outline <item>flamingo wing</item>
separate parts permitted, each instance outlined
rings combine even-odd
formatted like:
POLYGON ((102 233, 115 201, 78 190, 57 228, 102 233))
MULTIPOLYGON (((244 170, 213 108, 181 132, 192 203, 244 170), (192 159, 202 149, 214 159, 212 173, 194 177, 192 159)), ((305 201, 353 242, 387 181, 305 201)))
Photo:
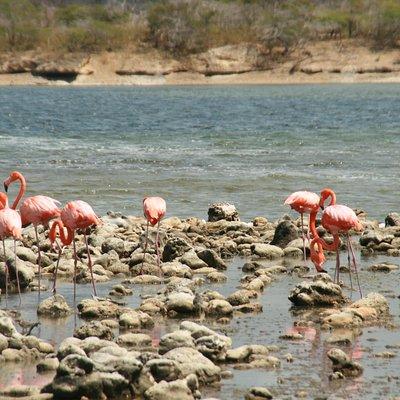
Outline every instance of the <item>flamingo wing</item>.
POLYGON ((144 214, 147 220, 153 225, 157 223, 162 219, 166 212, 166 204, 165 200, 160 197, 148 197, 143 200, 143 208, 144 214))
POLYGON ((14 210, 9 208, 4 209, 0 210, 0 238, 13 237, 17 239, 21 239, 21 235, 22 223, 21 218, 18 212, 14 210))
POLYGON ((363 228, 354 211, 350 208, 344 205, 340 205, 336 204, 336 205, 329 206, 325 209, 321 219, 322 225, 332 233, 337 233, 341 231, 346 232, 352 229, 360 231, 364 229, 363 228))
POLYGON ((41 195, 37 195, 25 199, 20 208, 22 222, 24 226, 29 223, 36 224, 46 224, 51 219, 59 217, 61 212, 59 208, 60 202, 50 197, 41 195))
POLYGON ((317 211, 319 206, 319 202, 320 200, 319 196, 315 193, 307 191, 298 191, 293 193, 285 200, 284 205, 290 205, 292 209, 294 209, 301 213, 310 213, 313 211, 317 211))
POLYGON ((65 226, 69 227, 70 229, 85 228, 91 225, 100 223, 99 219, 89 204, 80 200, 76 201, 72 201, 66 204, 61 213, 61 218, 65 226))

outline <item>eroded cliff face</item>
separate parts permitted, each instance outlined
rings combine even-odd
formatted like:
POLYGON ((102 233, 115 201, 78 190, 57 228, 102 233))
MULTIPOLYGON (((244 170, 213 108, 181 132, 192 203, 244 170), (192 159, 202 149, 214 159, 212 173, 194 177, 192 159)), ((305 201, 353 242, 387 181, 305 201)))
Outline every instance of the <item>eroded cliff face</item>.
POLYGON ((211 49, 205 52, 178 58, 154 49, 142 49, 130 52, 91 54, 73 53, 61 54, 42 54, 37 52, 9 53, 0 55, 0 84, 53 84, 68 83, 88 85, 127 84, 232 83, 277 83, 377 81, 385 80, 400 81, 400 54, 396 51, 373 51, 352 41, 324 41, 296 49, 288 53, 279 48, 269 49, 259 45, 250 44, 230 45, 211 49))

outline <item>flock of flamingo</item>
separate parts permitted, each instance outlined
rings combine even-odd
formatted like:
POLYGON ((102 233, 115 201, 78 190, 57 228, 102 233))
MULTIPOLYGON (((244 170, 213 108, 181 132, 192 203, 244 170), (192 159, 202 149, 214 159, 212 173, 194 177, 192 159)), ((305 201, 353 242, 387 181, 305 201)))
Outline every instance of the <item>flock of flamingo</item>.
MULTIPOLYGON (((57 271, 62 252, 65 246, 73 245, 74 263, 74 301, 76 297, 76 277, 78 257, 76 249, 75 236, 78 229, 83 233, 87 254, 88 267, 90 272, 94 295, 97 295, 86 231, 89 227, 101 224, 101 220, 97 216, 89 204, 81 200, 70 201, 61 209, 60 202, 48 196, 38 195, 25 198, 17 211, 18 205, 26 191, 26 180, 20 172, 14 170, 4 182, 4 188, 6 192, 11 183, 18 181, 21 185, 18 194, 10 208, 6 193, 0 192, 0 237, 2 241, 5 260, 5 279, 6 299, 8 295, 9 273, 6 252, 5 239, 10 237, 14 239, 15 271, 18 292, 21 302, 21 295, 16 252, 16 241, 22 239, 21 235, 22 227, 33 225, 35 232, 38 254, 38 288, 40 297, 41 283, 41 254, 38 231, 38 225, 48 227, 51 220, 53 221, 48 234, 53 249, 58 249, 58 257, 54 273, 53 293, 56 293, 57 271), (57 241, 57 230, 61 243, 57 241)), ((361 297, 362 295, 354 252, 350 241, 349 230, 353 229, 359 231, 363 229, 354 211, 347 206, 336 204, 336 194, 330 189, 323 189, 320 197, 316 193, 305 191, 294 192, 286 199, 285 204, 300 213, 302 233, 304 261, 306 261, 306 238, 304 232, 304 214, 309 214, 309 227, 307 233, 308 240, 310 240, 310 230, 313 237, 310 243, 310 257, 318 272, 327 272, 322 268, 325 261, 324 250, 336 251, 336 258, 335 281, 339 284, 339 270, 340 266, 339 251, 340 243, 339 234, 344 233, 347 237, 347 242, 350 282, 352 287, 351 269, 354 268, 361 297), (319 236, 316 227, 316 220, 320 207, 323 211, 321 221, 322 226, 333 235, 333 243, 327 243, 323 238, 319 236), (330 197, 330 205, 324 208, 325 201, 330 197)), ((143 211, 147 221, 146 236, 141 272, 143 272, 143 265, 148 244, 149 225, 157 226, 157 234, 155 242, 157 258, 157 264, 160 269, 159 234, 160 222, 166 212, 166 201, 160 197, 146 197, 143 201, 143 211)))
MULTIPOLYGON (((8 294, 9 273, 8 269, 5 242, 5 238, 14 238, 15 267, 18 292, 21 300, 21 296, 16 251, 16 240, 20 240, 22 228, 32 224, 34 228, 38 250, 38 279, 39 297, 41 288, 41 254, 39 242, 38 225, 48 226, 50 221, 54 219, 49 232, 49 238, 53 248, 58 248, 58 257, 54 274, 53 293, 56 293, 56 283, 57 271, 63 247, 73 244, 74 260, 74 301, 76 297, 76 276, 78 259, 74 240, 76 231, 80 229, 83 233, 87 253, 88 267, 90 272, 94 295, 97 295, 93 274, 91 257, 88 245, 86 229, 92 226, 101 224, 101 220, 97 216, 90 205, 82 200, 70 201, 61 209, 60 202, 48 196, 38 195, 26 198, 19 208, 19 213, 16 209, 26 190, 26 180, 20 172, 14 170, 4 182, 4 188, 7 193, 10 183, 20 181, 20 190, 13 204, 9 207, 8 198, 5 193, 0 192, 0 237, 2 241, 5 260, 5 276, 6 298, 8 294), (59 234, 62 245, 57 242, 57 229, 59 234)), ((144 253, 146 253, 148 240, 149 224, 157 226, 157 236, 156 243, 157 263, 160 267, 159 242, 159 223, 166 212, 166 203, 161 197, 146 197, 143 201, 144 214, 147 220, 146 241, 144 253)))
POLYGON ((339 283, 340 259, 339 254, 340 242, 339 233, 345 234, 347 238, 347 245, 349 268, 349 276, 351 287, 353 287, 352 283, 351 270, 353 266, 361 298, 362 292, 359 280, 355 254, 351 243, 349 230, 362 231, 363 227, 352 209, 344 205, 336 204, 336 195, 332 189, 325 188, 321 192, 321 197, 315 193, 306 191, 300 191, 292 193, 286 200, 284 204, 288 205, 301 214, 301 220, 304 260, 306 260, 305 239, 303 217, 304 213, 309 214, 309 227, 307 233, 308 240, 310 230, 313 236, 310 245, 310 257, 318 272, 326 272, 322 267, 325 261, 325 258, 323 250, 336 251, 336 265, 334 278, 336 283, 339 283), (333 237, 333 243, 329 244, 324 239, 320 237, 316 228, 316 220, 318 212, 321 207, 322 211, 321 224, 333 237), (330 204, 325 208, 324 203, 330 197, 330 204), (317 246, 317 251, 314 247, 317 246))

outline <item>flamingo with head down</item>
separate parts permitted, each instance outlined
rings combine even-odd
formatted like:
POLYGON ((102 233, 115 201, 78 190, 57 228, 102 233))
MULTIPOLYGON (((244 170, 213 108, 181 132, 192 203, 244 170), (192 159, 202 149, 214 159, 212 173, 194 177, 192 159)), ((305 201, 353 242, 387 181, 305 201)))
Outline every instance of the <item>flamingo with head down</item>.
MULTIPOLYGON (((304 223, 303 219, 304 213, 310 214, 310 219, 312 214, 318 212, 319 208, 320 197, 315 193, 307 191, 298 191, 293 193, 285 200, 284 204, 289 206, 293 209, 300 213, 301 219, 301 225, 303 245, 303 258, 306 263, 306 251, 305 242, 304 227, 304 223)), ((309 237, 308 231, 306 236, 309 237)))
MULTIPOLYGON (((363 227, 352 209, 344 205, 336 204, 336 195, 332 189, 326 188, 321 191, 320 207, 324 210, 322 215, 321 224, 326 230, 332 234, 334 240, 333 244, 329 245, 322 239, 318 237, 315 226, 315 220, 316 214, 313 214, 311 220, 311 229, 315 238, 320 250, 320 246, 328 250, 336 250, 336 258, 335 279, 338 284, 339 282, 340 262, 339 249, 340 241, 339 234, 342 233, 347 236, 347 245, 349 265, 350 282, 352 285, 351 278, 351 270, 350 255, 355 272, 358 286, 361 297, 362 297, 362 291, 360 286, 356 261, 349 234, 350 230, 362 231, 363 227), (329 197, 330 199, 330 203, 325 209, 324 204, 329 197)), ((316 261, 318 256, 313 256, 316 261)))
MULTIPOLYGON (((40 225, 47 226, 50 220, 59 217, 61 211, 59 208, 60 202, 50 197, 41 195, 29 197, 22 202, 19 211, 20 211, 22 226, 26 226, 30 224, 33 224, 35 231, 36 240, 38 249, 38 275, 39 297, 41 290, 41 252, 37 227, 40 225)), ((26 190, 26 181, 23 175, 17 171, 13 171, 10 175, 4 182, 5 191, 7 192, 9 186, 12 182, 19 181, 20 183, 20 189, 18 194, 11 207, 11 208, 15 210, 19 202, 24 195, 26 190)))
POLYGON ((56 294, 56 286, 58 269, 60 260, 64 246, 67 246, 71 244, 73 239, 73 232, 71 229, 67 229, 67 234, 65 234, 65 228, 63 223, 61 219, 56 219, 53 223, 49 232, 49 238, 53 249, 58 249, 58 256, 53 276, 53 288, 52 290, 53 294, 56 294), (62 246, 58 243, 57 238, 57 229, 58 229, 62 246))
MULTIPOLYGON (((91 276, 94 296, 97 296, 96 288, 94 280, 91 257, 87 239, 86 229, 94 225, 99 225, 101 222, 89 204, 80 200, 68 202, 61 211, 61 221, 59 220, 54 221, 50 230, 51 232, 49 236, 52 243, 54 243, 56 239, 56 229, 59 228, 60 232, 60 237, 63 245, 68 245, 72 242, 73 246, 74 258, 74 303, 76 300, 76 284, 77 262, 78 261, 75 240, 75 231, 79 229, 83 230, 84 239, 86 247, 88 260, 88 265, 91 276), (67 231, 67 235, 65 235, 64 228, 65 227, 67 231)), ((56 266, 55 274, 57 274, 57 269, 62 250, 59 246, 59 257, 56 266)), ((53 292, 55 292, 55 281, 54 283, 53 292)))
POLYGON ((143 201, 143 211, 147 221, 146 230, 146 239, 143 257, 141 271, 143 271, 143 267, 148 244, 149 223, 153 226, 157 225, 157 231, 155 247, 156 247, 157 261, 158 268, 161 270, 160 264, 159 241, 159 233, 160 221, 164 216, 166 212, 166 203, 164 199, 160 197, 146 197, 143 201))
POLYGON ((15 274, 16 274, 17 285, 20 303, 21 303, 21 294, 17 261, 16 250, 16 240, 21 240, 21 233, 22 225, 21 218, 18 212, 8 207, 8 198, 4 193, 0 193, 0 202, 2 209, 0 209, 0 238, 3 243, 3 247, 5 263, 5 278, 6 298, 6 302, 8 298, 8 281, 9 273, 7 263, 6 251, 5 244, 5 239, 11 237, 14 239, 15 274))

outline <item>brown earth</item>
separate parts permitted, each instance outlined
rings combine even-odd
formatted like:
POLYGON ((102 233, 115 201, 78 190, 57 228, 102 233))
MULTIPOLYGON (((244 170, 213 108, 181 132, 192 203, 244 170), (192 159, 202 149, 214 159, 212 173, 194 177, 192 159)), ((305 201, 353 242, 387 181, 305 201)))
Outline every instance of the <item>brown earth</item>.
POLYGON ((93 54, 39 54, 35 52, 0 54, 0 85, 180 85, 203 84, 287 84, 322 83, 400 82, 400 52, 396 50, 374 51, 353 41, 322 41, 299 48, 289 54, 284 54, 281 49, 268 50, 260 46, 249 44, 233 45, 215 48, 203 53, 177 59, 153 49, 141 50, 130 53, 125 52, 93 54))

